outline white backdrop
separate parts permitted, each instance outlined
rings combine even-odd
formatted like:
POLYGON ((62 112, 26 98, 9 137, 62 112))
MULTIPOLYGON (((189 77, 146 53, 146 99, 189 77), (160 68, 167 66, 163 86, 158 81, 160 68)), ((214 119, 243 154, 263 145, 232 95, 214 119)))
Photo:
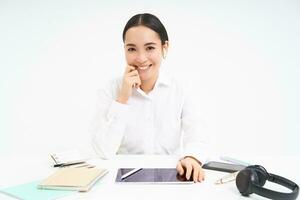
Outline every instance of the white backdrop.
POLYGON ((44 153, 61 151, 71 148, 84 148, 89 146, 89 135, 88 131, 96 101, 96 90, 109 80, 122 74, 125 63, 121 36, 124 25, 130 17, 137 13, 150 12, 158 16, 165 25, 168 32, 171 46, 166 60, 162 66, 179 79, 192 83, 194 94, 199 106, 202 118, 205 122, 205 130, 210 136, 214 149, 225 154, 284 155, 300 155, 300 149, 298 145, 300 129, 300 39, 300 1, 282 1, 170 1, 59 1, 10 1, 0 0, 0 156, 7 156, 13 152, 44 153))

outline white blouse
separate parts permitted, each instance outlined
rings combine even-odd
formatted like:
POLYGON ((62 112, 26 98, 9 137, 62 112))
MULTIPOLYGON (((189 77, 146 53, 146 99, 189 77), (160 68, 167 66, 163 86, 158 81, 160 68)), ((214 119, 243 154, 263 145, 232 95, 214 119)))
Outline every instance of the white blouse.
POLYGON ((152 91, 147 94, 140 89, 133 89, 132 95, 129 99, 127 104, 121 104, 116 101, 118 92, 122 82, 122 78, 111 81, 108 86, 99 91, 99 98, 96 112, 96 116, 91 129, 92 135, 92 144, 97 154, 101 157, 107 159, 117 154, 170 154, 184 156, 193 156, 203 163, 207 158, 208 152, 206 136, 201 127, 200 121, 195 112, 195 108, 190 101, 191 99, 174 79, 168 77, 161 71, 157 81, 152 91))

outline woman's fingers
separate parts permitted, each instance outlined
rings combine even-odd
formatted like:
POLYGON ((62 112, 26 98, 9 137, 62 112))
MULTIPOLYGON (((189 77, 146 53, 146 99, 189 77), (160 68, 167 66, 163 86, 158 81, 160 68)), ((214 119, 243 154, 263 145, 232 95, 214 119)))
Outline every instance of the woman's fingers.
POLYGON ((141 81, 137 71, 136 70, 130 73, 132 73, 132 76, 128 78, 131 79, 132 83, 132 87, 133 86, 137 88, 141 85, 141 81))
POLYGON ((132 85, 136 88, 139 88, 141 84, 140 78, 137 76, 135 78, 134 76, 133 83, 132 85))
POLYGON ((186 179, 189 180, 191 176, 193 168, 190 162, 185 162, 186 174, 186 179))
POLYGON ((130 87, 134 87, 136 88, 140 87, 141 83, 141 81, 139 77, 138 71, 132 66, 128 66, 126 69, 127 73, 125 75, 126 82, 132 86, 130 87))
POLYGON ((127 74, 132 71, 136 69, 134 66, 128 65, 127 66, 125 70, 125 74, 127 74))
POLYGON ((198 182, 198 178, 200 173, 201 173, 199 167, 200 166, 197 166, 193 165, 193 180, 195 183, 198 182))
POLYGON ((201 182, 205 180, 205 174, 203 169, 202 168, 201 166, 200 168, 200 172, 198 177, 198 181, 201 182))
POLYGON ((195 164, 194 168, 194 172, 193 177, 194 182, 200 182, 204 181, 205 175, 204 171, 200 165, 199 164, 195 164))
POLYGON ((126 68, 124 73, 122 85, 119 91, 117 99, 118 102, 126 104, 129 98, 132 94, 132 89, 133 87, 137 88, 140 87, 141 83, 138 72, 134 66, 132 66, 128 65, 126 68))
POLYGON ((178 173, 182 176, 184 173, 184 169, 180 161, 177 163, 177 164, 176 168, 178 173))
POLYGON ((179 163, 177 165, 177 170, 180 174, 180 175, 184 174, 184 168, 185 170, 185 175, 187 180, 190 180, 191 177, 191 175, 194 182, 202 182, 204 179, 205 178, 204 171, 199 163, 195 160, 191 158, 186 158, 179 161, 179 163))
POLYGON ((132 70, 134 71, 129 72, 126 74, 128 77, 137 76, 139 75, 137 70, 132 70))

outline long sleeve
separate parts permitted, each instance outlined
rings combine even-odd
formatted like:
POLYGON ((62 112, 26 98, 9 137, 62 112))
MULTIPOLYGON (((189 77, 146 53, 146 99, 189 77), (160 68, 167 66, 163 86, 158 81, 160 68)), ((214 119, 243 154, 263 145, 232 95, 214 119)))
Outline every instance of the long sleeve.
POLYGON ((204 123, 201 119, 198 114, 199 110, 197 109, 196 105, 191 98, 192 95, 185 95, 184 100, 181 119, 181 123, 183 131, 182 144, 183 146, 182 157, 187 156, 191 156, 197 159, 202 163, 204 163, 208 159, 210 150, 209 149, 209 138, 204 128, 204 123))
POLYGON ((126 126, 126 116, 130 106, 123 104, 119 103, 115 100, 118 89, 118 85, 117 81, 114 81, 105 88, 99 90, 98 94, 98 98, 96 112, 91 128, 90 132, 91 132, 92 145, 97 154, 102 158, 107 159, 115 155, 119 148, 123 137, 126 126))

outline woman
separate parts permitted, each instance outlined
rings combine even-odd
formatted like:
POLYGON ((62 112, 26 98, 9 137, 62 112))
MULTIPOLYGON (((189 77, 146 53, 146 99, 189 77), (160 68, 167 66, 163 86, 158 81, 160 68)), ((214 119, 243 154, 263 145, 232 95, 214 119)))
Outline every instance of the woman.
POLYGON ((194 182, 200 182, 204 180, 204 172, 201 167, 201 164, 204 160, 205 149, 204 148, 205 143, 201 139, 201 134, 197 128, 192 107, 184 91, 176 81, 168 77, 160 70, 161 62, 165 57, 168 50, 169 44, 168 36, 164 26, 156 16, 146 13, 133 16, 127 23, 123 32, 123 38, 125 54, 127 65, 125 72, 122 78, 112 81, 105 89, 101 90, 99 94, 100 98, 98 102, 99 106, 97 111, 96 124, 93 135, 93 147, 100 156, 104 158, 108 158, 116 154, 175 154, 179 153, 181 145, 181 138, 183 146, 181 154, 182 156, 177 165, 177 169, 180 175, 185 175, 187 179, 193 179, 194 182))

